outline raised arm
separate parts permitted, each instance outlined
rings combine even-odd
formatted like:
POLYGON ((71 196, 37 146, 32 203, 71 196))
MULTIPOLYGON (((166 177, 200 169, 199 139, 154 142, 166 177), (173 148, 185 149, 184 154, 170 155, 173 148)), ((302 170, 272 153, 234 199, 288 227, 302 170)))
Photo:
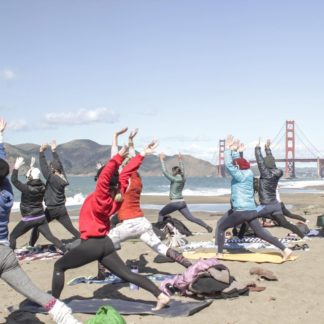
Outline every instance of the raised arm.
POLYGON ((60 170, 66 180, 67 183, 67 177, 64 169, 63 164, 57 152, 57 147, 56 140, 52 140, 51 145, 51 149, 52 155, 54 160, 58 162, 60 166, 60 170))
POLYGON ((256 161, 258 165, 259 173, 260 171, 260 176, 264 178, 270 177, 271 175, 270 171, 268 169, 265 164, 264 157, 262 156, 260 144, 260 139, 259 141, 255 148, 255 153, 256 161))
POLYGON ((29 191, 28 186, 29 185, 25 184, 18 180, 18 171, 21 166, 25 164, 23 157, 18 157, 15 162, 14 168, 12 172, 11 179, 12 184, 19 190, 22 192, 27 192, 29 191))
POLYGON ((5 120, 2 118, 0 118, 0 158, 6 161, 7 157, 3 142, 3 134, 5 130, 6 126, 7 125, 5 120))
POLYGON ((112 141, 111 152, 111 158, 115 156, 118 152, 118 137, 123 134, 128 130, 128 127, 126 127, 118 131, 114 132, 112 141))
POLYGON ((136 154, 136 152, 134 146, 134 138, 137 134, 138 132, 138 128, 135 129, 130 132, 128 140, 129 154, 130 157, 134 157, 136 154))
POLYGON ((166 167, 165 161, 165 157, 166 157, 164 153, 160 153, 159 158, 160 156, 161 167, 163 175, 169 180, 171 181, 175 181, 178 179, 175 177, 171 174, 169 172, 166 167))
POLYGON ((265 150, 266 156, 272 156, 272 152, 270 148, 271 142, 271 141, 272 140, 268 139, 265 145, 265 150))
POLYGON ((181 170, 183 176, 185 179, 186 174, 185 176, 185 169, 183 161, 183 158, 180 152, 178 154, 178 160, 179 166, 181 170))
POLYGON ((45 155, 45 151, 47 150, 48 146, 48 144, 43 144, 40 146, 39 155, 39 160, 40 168, 44 177, 46 180, 50 177, 51 173, 51 171, 47 162, 45 155))

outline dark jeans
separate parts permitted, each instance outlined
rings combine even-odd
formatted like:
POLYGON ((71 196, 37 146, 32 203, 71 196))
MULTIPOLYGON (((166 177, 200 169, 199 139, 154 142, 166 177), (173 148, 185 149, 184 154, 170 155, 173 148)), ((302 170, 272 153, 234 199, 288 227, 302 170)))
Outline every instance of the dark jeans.
POLYGON ((171 202, 162 208, 159 213, 158 222, 162 222, 165 216, 174 212, 174 211, 178 211, 188 220, 201 226, 205 228, 209 227, 208 226, 204 221, 198 218, 193 216, 189 210, 185 201, 180 201, 172 202, 171 200, 171 202))
POLYGON ((135 284, 150 292, 157 297, 161 292, 157 286, 147 278, 135 273, 131 272, 115 251, 114 246, 109 236, 98 238, 90 238, 86 240, 81 240, 81 244, 71 250, 55 263, 54 267, 52 283, 52 295, 57 298, 59 298, 64 286, 64 274, 66 270, 80 267, 93 261, 99 261, 114 274, 124 280, 135 284))

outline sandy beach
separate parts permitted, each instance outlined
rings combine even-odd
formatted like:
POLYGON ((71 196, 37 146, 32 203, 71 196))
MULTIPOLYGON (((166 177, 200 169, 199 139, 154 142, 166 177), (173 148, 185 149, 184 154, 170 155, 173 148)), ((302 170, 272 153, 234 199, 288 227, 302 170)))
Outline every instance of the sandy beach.
MULTIPOLYGON (((127 323, 132 324, 173 323, 178 324, 187 322, 194 323, 225 323, 229 324, 246 323, 323 323, 324 277, 324 262, 323 251, 324 239, 318 238, 313 238, 306 242, 310 247, 310 251, 297 251, 293 253, 299 257, 296 261, 288 262, 281 264, 264 264, 260 266, 273 271, 280 280, 276 282, 266 281, 259 282, 249 274, 249 269, 256 263, 224 262, 230 269, 232 274, 239 282, 248 282, 255 281, 260 286, 267 287, 263 292, 250 292, 250 295, 228 300, 214 300, 211 305, 190 317, 181 317, 165 318, 157 316, 125 316, 127 323)), ((129 298, 154 301, 154 297, 142 289, 136 291, 130 290, 128 284, 118 285, 79 284, 74 286, 65 286, 61 296, 62 299, 73 296, 88 298, 92 297, 129 298)), ((324 195, 308 194, 282 194, 281 198, 287 204, 293 204, 292 211, 304 215, 309 220, 308 227, 315 228, 317 216, 324 213, 324 195)), ((182 267, 174 263, 157 264, 152 261, 156 255, 148 247, 138 240, 124 242, 119 253, 123 260, 138 258, 142 253, 148 262, 145 268, 154 268, 156 273, 166 273, 175 274, 183 271, 182 267)), ((21 262, 23 268, 37 285, 46 291, 51 290, 51 282, 54 260, 41 261, 21 262)), ((25 299, 2 281, 0 281, 1 298, 0 303, 0 322, 5 324, 8 314, 7 307, 18 304, 25 299)), ((200 233, 188 238, 189 241, 207 241, 213 238, 214 233, 205 233, 204 229, 187 221, 178 212, 173 215, 180 219, 194 232, 200 233)), ((78 276, 88 276, 96 274, 97 264, 94 262, 81 268, 66 271, 66 282, 78 276)), ((229 199, 228 195, 218 197, 186 197, 187 203, 227 203, 229 199)), ((203 213, 194 213, 214 228, 221 213, 203 213)), ((54 234, 61 239, 68 239, 70 235, 58 222, 52 222, 51 227, 54 234)), ((142 203, 149 204, 163 204, 168 202, 168 197, 143 196, 142 203)), ((276 227, 269 230, 279 237, 283 237, 289 232, 285 229, 276 227)), ((146 217, 153 222, 157 220, 157 210, 145 210, 146 217)), ((41 323, 53 323, 48 315, 36 314, 41 323)), ((17 212, 11 215, 10 230, 14 227, 20 216, 17 212)), ((17 241, 18 248, 28 243, 29 233, 17 241)), ((93 316, 76 313, 75 317, 84 322, 93 316)), ((77 215, 78 211, 74 209, 70 214, 77 215)), ((47 243, 42 237, 38 243, 47 243)), ((189 300, 189 298, 179 297, 175 299, 189 300)))

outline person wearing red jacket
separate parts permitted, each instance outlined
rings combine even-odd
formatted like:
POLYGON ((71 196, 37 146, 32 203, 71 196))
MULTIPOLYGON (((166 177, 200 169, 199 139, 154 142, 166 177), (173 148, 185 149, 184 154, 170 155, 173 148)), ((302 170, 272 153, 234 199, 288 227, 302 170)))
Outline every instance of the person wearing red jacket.
MULTIPOLYGON (((120 249, 121 247, 120 242, 133 238, 139 238, 156 252, 164 256, 166 256, 177 262, 187 268, 191 265, 191 262, 174 249, 168 247, 163 243, 161 241, 154 231, 152 225, 144 215, 140 205, 140 200, 143 186, 140 174, 135 170, 130 177, 130 183, 128 188, 124 195, 122 204, 117 214, 118 220, 118 224, 113 228, 111 230, 108 235, 113 242, 116 249, 120 249)), ((135 156, 135 152, 133 139, 138 130, 132 131, 128 139, 129 153, 130 157, 135 156)), ((99 264, 97 279, 105 279, 105 268, 99 264)))
POLYGON ((157 299, 157 306, 152 310, 157 310, 163 308, 169 301, 169 297, 160 291, 158 287, 147 278, 132 272, 128 268, 115 251, 114 245, 112 241, 107 235, 110 229, 110 217, 120 209, 123 198, 128 186, 130 175, 139 168, 145 156, 154 152, 157 145, 153 140, 141 153, 132 158, 120 174, 118 176, 118 169, 122 163, 128 152, 128 147, 124 146, 105 166, 99 176, 97 183, 95 192, 91 193, 86 199, 81 208, 79 219, 79 226, 81 238, 81 244, 71 250, 55 263, 54 267, 52 283, 52 293, 54 297, 59 297, 64 286, 64 274, 66 270, 79 267, 94 261, 99 261, 114 274, 124 280, 135 284, 152 293, 157 299))

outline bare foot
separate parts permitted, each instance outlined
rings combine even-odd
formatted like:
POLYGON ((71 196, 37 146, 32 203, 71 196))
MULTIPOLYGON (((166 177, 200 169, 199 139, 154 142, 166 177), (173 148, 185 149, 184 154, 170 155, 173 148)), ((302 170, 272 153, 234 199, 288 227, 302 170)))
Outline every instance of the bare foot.
POLYGON ((170 301, 170 299, 166 294, 162 293, 157 297, 157 302, 156 307, 152 308, 153 311, 159 310, 165 307, 170 301))
POLYGON ((285 248, 283 252, 282 250, 283 258, 283 262, 287 261, 292 253, 293 251, 291 249, 287 248, 285 248))
POLYGON ((222 253, 216 253, 216 258, 224 259, 222 258, 224 258, 224 254, 222 253))

